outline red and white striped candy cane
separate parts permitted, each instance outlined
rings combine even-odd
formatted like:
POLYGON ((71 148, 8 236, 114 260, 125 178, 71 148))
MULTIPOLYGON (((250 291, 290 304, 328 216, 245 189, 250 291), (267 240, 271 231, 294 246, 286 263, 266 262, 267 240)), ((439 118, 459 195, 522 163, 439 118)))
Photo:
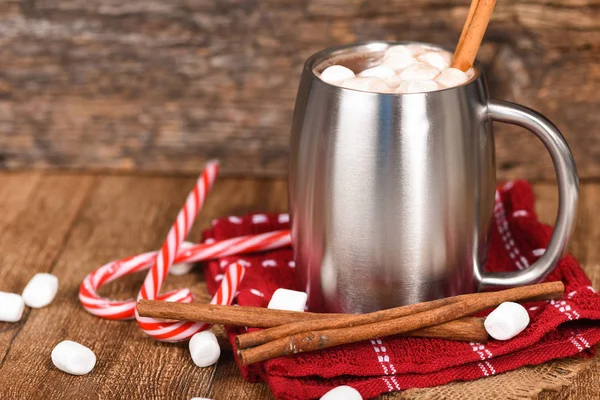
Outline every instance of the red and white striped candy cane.
MULTIPOLYGON (((138 300, 143 299, 153 300, 158 298, 161 287, 166 278, 169 269, 175 259, 181 244, 187 236, 195 219, 203 204, 207 195, 215 180, 218 172, 218 164, 214 162, 208 164, 206 168, 187 198, 184 205, 178 214, 175 222, 171 228, 163 245, 155 258, 154 263, 147 275, 138 296, 138 300)), ((188 339, 194 334, 208 327, 205 323, 183 321, 175 322, 167 322, 151 318, 139 316, 135 308, 134 314, 138 324, 146 334, 158 340, 167 341, 178 341, 188 339)), ((213 300, 219 304, 230 304, 243 276, 243 267, 236 264, 230 268, 227 275, 228 279, 222 284, 213 300)))
MULTIPOLYGON (((136 305, 136 299, 130 299, 122 301, 113 300, 101 297, 97 292, 102 286, 123 276, 148 269, 152 266, 158 252, 154 251, 126 258, 108 263, 86 276, 80 286, 79 295, 80 302, 88 312, 99 317, 116 320, 130 319, 134 317, 134 312, 136 305)), ((234 255, 270 250, 290 246, 290 230, 281 230, 262 234, 243 236, 206 244, 199 244, 180 250, 172 263, 196 262, 234 255)), ((192 297, 189 289, 182 289, 158 295, 157 300, 187 302, 192 302, 192 297)), ((224 277, 223 282, 228 281, 224 277)))
MULTIPOLYGON (((100 298, 96 291, 102 285, 127 274, 150 268, 137 299, 154 299, 166 301, 189 302, 193 301, 191 293, 188 289, 177 290, 164 294, 159 293, 171 265, 176 262, 186 262, 205 260, 210 258, 269 249, 290 245, 289 231, 282 231, 236 238, 204 245, 197 245, 180 252, 180 246, 187 235, 218 173, 218 164, 214 162, 208 164, 205 170, 186 200, 160 251, 144 253, 140 255, 109 263, 87 276, 81 284, 79 296, 84 308, 93 314, 104 318, 115 319, 124 319, 135 317, 141 328, 149 335, 158 340, 167 341, 181 341, 189 338, 194 334, 209 327, 209 324, 189 322, 168 322, 138 316, 135 300, 117 301, 100 298)), ((211 304, 231 304, 244 274, 244 267, 234 262, 227 270, 219 288, 212 300, 211 304)))
MULTIPOLYGON (((146 317, 139 316, 136 308, 135 313, 135 317, 139 325, 145 333, 157 340, 168 342, 176 342, 186 340, 190 338, 196 333, 209 328, 212 325, 202 322, 192 322, 186 321, 168 322, 146 317)), ((212 304, 226 305, 231 304, 235 296, 237 289, 243 278, 245 268, 238 263, 234 263, 229 266, 224 278, 217 292, 210 302, 212 304)))

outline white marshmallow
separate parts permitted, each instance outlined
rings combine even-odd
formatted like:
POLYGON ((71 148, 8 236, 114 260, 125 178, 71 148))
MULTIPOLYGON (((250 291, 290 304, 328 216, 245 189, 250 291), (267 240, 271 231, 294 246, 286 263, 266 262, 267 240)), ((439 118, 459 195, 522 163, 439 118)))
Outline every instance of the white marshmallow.
POLYGON ((355 77, 341 82, 340 86, 344 87, 344 88, 377 93, 390 93, 392 89, 385 81, 379 78, 371 77, 355 77))
POLYGON ((520 304, 512 302, 505 302, 501 304, 487 316, 484 322, 484 326, 489 335, 498 340, 507 340, 513 338, 521 332, 528 326, 530 319, 526 309, 520 304))
POLYGON ((320 400, 362 400, 363 398, 359 392, 355 389, 349 386, 343 385, 345 386, 339 386, 331 390, 321 397, 320 400))
POLYGON ((391 89, 396 89, 402 82, 402 81, 398 75, 399 74, 396 74, 393 76, 385 79, 385 81, 391 89))
POLYGON ((359 77, 374 77, 379 78, 384 80, 391 77, 395 76, 395 70, 385 65, 380 65, 365 70, 358 74, 359 77))
POLYGON ((445 87, 453 87, 461 85, 469 79, 467 74, 459 69, 452 68, 448 68, 443 70, 440 75, 435 80, 441 85, 445 87))
POLYGON ((307 294, 303 292, 296 291, 285 289, 280 288, 275 291, 272 296, 269 302, 268 307, 269 309, 273 309, 304 312, 307 300, 307 294))
POLYGON ((387 90, 397 87, 401 82, 396 73, 394 69, 384 65, 378 65, 380 66, 373 67, 363 71, 357 76, 362 77, 374 77, 382 79, 389 87, 387 90))
POLYGON ((340 65, 334 65, 328 67, 321 73, 320 77, 324 82, 331 83, 338 83, 351 78, 355 77, 354 72, 348 68, 340 65))
POLYGON ((469 80, 472 79, 475 75, 475 71, 473 67, 470 68, 470 69, 466 71, 467 77, 469 80))
POLYGON ((51 356, 53 364, 60 370, 69 374, 76 375, 84 375, 92 371, 96 363, 96 357, 92 350, 78 343, 69 340, 65 340, 56 345, 52 351, 51 356))
POLYGON ((451 55, 446 52, 431 51, 422 54, 417 57, 418 60, 440 70, 443 70, 449 67, 451 62, 451 55))
POLYGON ((22 293, 22 297, 26 305, 32 308, 41 308, 50 304, 56 295, 58 288, 58 278, 52 274, 44 273, 38 273, 33 276, 26 286, 22 293))
POLYGON ((385 54, 383 60, 382 65, 387 66, 393 69, 397 72, 408 67, 409 66, 415 64, 417 61, 413 56, 406 46, 395 46, 388 49, 385 54))
POLYGON ((432 80, 427 80, 423 81, 404 81, 401 83, 395 93, 418 93, 434 91, 440 88, 436 82, 432 80))
POLYGON ((391 47, 387 49, 384 55, 384 59, 391 56, 397 56, 397 55, 405 57, 413 57, 413 54, 409 47, 405 45, 397 45, 391 47))
POLYGON ((7 322, 16 322, 20 320, 22 316, 24 309, 24 301, 22 297, 17 294, 4 292, 0 292, 0 321, 7 322))
MULTIPOLYGON (((194 263, 187 263, 173 264, 169 269, 169 274, 176 276, 184 275, 188 273, 193 269, 194 263)), ((182 249, 186 249, 194 246, 194 244, 187 241, 183 241, 180 247, 182 249)))
POLYGON ((406 45, 407 50, 415 57, 420 55, 426 52, 431 50, 431 48, 422 46, 423 45, 415 44, 408 44, 410 45, 406 45))
POLYGON ((207 367, 216 363, 220 357, 221 351, 219 344, 216 337, 212 332, 207 330, 194 334, 189 342, 189 349, 191 357, 195 365, 199 367, 207 367))
POLYGON ((427 64, 422 63, 418 63, 410 66, 403 70, 398 76, 403 80, 430 80, 434 78, 440 74, 440 70, 427 64))

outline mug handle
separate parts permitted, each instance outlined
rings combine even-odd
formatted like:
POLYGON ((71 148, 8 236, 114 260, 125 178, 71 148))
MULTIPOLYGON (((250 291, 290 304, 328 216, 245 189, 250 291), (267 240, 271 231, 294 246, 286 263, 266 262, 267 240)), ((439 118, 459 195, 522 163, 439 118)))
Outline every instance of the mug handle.
POLYGON ((518 125, 531 131, 540 139, 550 153, 557 177, 559 193, 558 215, 555 222, 555 226, 552 236, 545 252, 531 267, 519 271, 490 273, 481 271, 478 277, 480 289, 489 289, 519 286, 539 282, 552 272, 563 255, 574 225, 577 208, 579 186, 577 173, 574 159, 566 141, 558 129, 546 118, 534 110, 510 102, 491 100, 488 104, 488 114, 491 120, 518 125))

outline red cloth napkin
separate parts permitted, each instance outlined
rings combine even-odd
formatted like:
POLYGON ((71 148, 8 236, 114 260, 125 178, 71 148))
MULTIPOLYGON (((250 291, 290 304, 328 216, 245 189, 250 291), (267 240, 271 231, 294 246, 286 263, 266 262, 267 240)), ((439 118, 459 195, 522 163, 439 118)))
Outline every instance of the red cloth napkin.
MULTIPOLYGON (((248 367, 239 367, 245 378, 253 381, 264 380, 277 399, 316 399, 338 385, 349 385, 357 389, 367 399, 383 393, 417 387, 430 387, 460 380, 471 380, 493 375, 527 365, 539 364, 552 359, 570 356, 590 357, 600 339, 600 295, 596 294, 580 265, 571 255, 567 255, 547 280, 562 280, 566 287, 565 297, 560 301, 529 303, 525 305, 531 317, 531 323, 523 333, 508 341, 491 340, 486 344, 456 342, 438 339, 389 337, 288 357, 283 357, 248 367)), ((534 196, 530 185, 523 181, 508 183, 498 188, 490 250, 486 269, 490 271, 508 271, 529 267, 543 253, 552 233, 551 227, 540 224, 534 210, 534 196)), ((241 305, 266 307, 273 292, 280 287, 303 290, 296 286, 292 249, 287 248, 278 250, 242 256, 228 257, 208 263, 205 268, 208 288, 214 294, 226 265, 239 260, 247 266, 246 275, 240 287, 237 302, 241 305)), ((231 217, 215 220, 212 229, 206 232, 203 238, 221 240, 237 236, 288 228, 287 215, 256 214, 243 217, 231 217)), ((243 328, 228 328, 229 338, 233 346, 235 335, 247 331, 243 328)))

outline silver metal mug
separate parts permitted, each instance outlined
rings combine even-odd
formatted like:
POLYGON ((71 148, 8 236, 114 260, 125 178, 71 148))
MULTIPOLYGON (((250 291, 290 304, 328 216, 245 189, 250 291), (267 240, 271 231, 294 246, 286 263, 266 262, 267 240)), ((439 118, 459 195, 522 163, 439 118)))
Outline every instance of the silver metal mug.
POLYGON ((323 50, 307 59, 302 74, 293 119, 289 176, 289 204, 297 275, 309 294, 309 307, 313 310, 360 313, 486 289, 516 286, 538 282, 551 272, 563 254, 574 224, 578 195, 578 179, 572 154, 560 131, 545 117, 523 106, 489 99, 485 79, 479 64, 475 66, 476 74, 470 81, 460 86, 428 93, 402 94, 378 94, 337 87, 321 81, 315 73, 330 59, 364 53, 381 54, 390 46, 403 43, 371 42, 323 50), (491 273, 484 271, 492 224, 496 182, 492 120, 526 127, 541 140, 550 153, 557 175, 559 191, 559 206, 554 232, 545 253, 529 268, 513 272, 491 273))

